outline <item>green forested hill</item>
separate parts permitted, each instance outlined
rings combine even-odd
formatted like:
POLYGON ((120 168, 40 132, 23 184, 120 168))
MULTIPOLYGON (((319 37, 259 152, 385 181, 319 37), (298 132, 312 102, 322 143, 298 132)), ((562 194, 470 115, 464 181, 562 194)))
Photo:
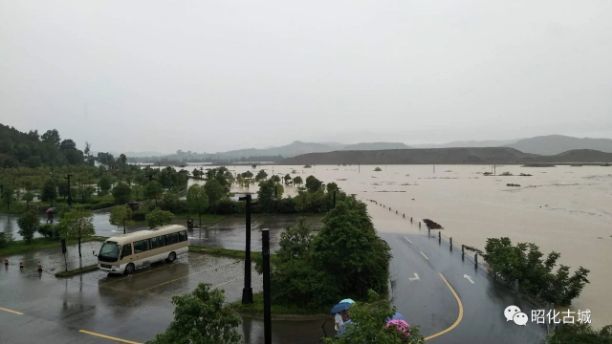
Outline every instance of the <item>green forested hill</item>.
POLYGON ((56 129, 46 131, 42 136, 36 131, 22 132, 12 127, 0 124, 0 167, 15 167, 19 166, 36 167, 45 165, 50 166, 75 165, 84 163, 84 152, 76 148, 76 143, 70 139, 61 140, 59 133, 56 129))

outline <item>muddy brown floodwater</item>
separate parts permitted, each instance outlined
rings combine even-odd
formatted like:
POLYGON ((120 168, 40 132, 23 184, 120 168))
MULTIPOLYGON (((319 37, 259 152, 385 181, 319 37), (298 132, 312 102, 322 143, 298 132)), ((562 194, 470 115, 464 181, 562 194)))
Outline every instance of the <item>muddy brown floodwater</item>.
MULTIPOLYGON (((361 200, 373 199, 417 219, 430 218, 443 225, 445 235, 454 237, 454 242, 484 248, 486 238, 507 236, 516 242, 534 242, 546 253, 555 250, 562 254, 560 262, 575 268, 583 266, 591 270, 589 277, 590 282, 572 306, 577 309, 591 309, 594 325, 599 326, 612 323, 612 270, 608 267, 612 259, 612 166, 561 166, 540 168, 515 165, 496 165, 497 176, 486 176, 482 173, 494 171, 490 165, 379 165, 382 171, 374 172, 376 165, 347 166, 323 165, 309 167, 272 165, 253 169, 249 166, 228 166, 234 172, 265 169, 268 174, 303 176, 314 175, 325 182, 335 182, 348 193, 355 193, 361 200), (520 176, 521 172, 532 176, 520 176), (500 176, 505 172, 511 176, 500 176)), ((295 189, 289 186, 286 191, 294 193, 295 189)), ((389 231, 385 228, 376 228, 380 231, 389 231)))

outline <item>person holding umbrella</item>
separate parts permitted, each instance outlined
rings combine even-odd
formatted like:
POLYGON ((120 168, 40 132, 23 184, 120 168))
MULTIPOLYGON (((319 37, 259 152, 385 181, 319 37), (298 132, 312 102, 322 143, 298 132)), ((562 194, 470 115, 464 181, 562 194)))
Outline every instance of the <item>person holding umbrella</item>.
POLYGON ((354 300, 350 299, 343 299, 337 304, 333 306, 330 312, 334 317, 335 325, 334 327, 337 332, 337 336, 341 336, 346 330, 346 326, 352 323, 349 312, 348 312, 351 307, 355 302, 354 300))

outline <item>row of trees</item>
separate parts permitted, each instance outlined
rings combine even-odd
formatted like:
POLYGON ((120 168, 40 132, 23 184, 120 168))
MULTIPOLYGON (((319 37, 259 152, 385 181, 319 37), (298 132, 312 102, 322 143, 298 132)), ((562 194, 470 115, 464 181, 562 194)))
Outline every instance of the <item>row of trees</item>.
POLYGON ((581 266, 571 275, 569 266, 561 265, 554 271, 561 253, 551 252, 545 257, 536 244, 530 243, 520 243, 514 246, 508 237, 498 238, 487 238, 485 259, 495 276, 507 283, 518 283, 518 287, 527 294, 555 305, 562 306, 570 305, 572 300, 579 296, 586 283, 590 283, 587 278, 589 270, 581 266))

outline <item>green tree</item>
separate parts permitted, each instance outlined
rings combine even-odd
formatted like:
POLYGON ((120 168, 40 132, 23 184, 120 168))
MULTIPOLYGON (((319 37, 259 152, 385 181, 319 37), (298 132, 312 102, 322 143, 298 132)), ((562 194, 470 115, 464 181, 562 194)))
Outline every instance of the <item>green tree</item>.
POLYGON ((260 206, 264 211, 269 212, 273 210, 276 198, 275 196, 276 184, 271 180, 266 180, 259 183, 258 196, 257 200, 260 206))
POLYGON ((181 201, 177 193, 171 191, 167 191, 169 192, 164 193, 161 199, 160 206, 161 209, 170 211, 179 213, 184 208, 181 207, 183 203, 181 201))
POLYGON ((291 183, 292 179, 290 175, 291 174, 286 174, 283 178, 283 180, 286 186, 287 185, 290 183, 291 183))
POLYGON ((129 185, 123 182, 120 182, 113 188, 112 193, 113 196, 116 204, 123 204, 127 203, 130 199, 131 195, 131 189, 129 185))
POLYGON ((26 207, 29 208, 30 202, 32 202, 34 198, 34 194, 30 191, 28 191, 22 196, 22 200, 26 202, 26 207))
POLYGON ((154 338, 149 344, 172 344, 179 343, 202 344, 211 344, 224 343, 228 344, 241 343, 241 337, 236 330, 240 322, 239 316, 229 307, 224 305, 224 298, 223 291, 217 289, 211 290, 206 284, 199 284, 194 293, 172 297, 172 302, 176 307, 174 313, 174 319, 167 330, 154 338))
POLYGON ((255 177, 256 182, 257 181, 261 181, 267 178, 268 174, 263 169, 259 171, 255 177))
POLYGON ((99 191, 99 195, 107 195, 110 190, 112 186, 112 181, 109 176, 104 175, 99 179, 98 184, 99 191))
POLYGON ((89 211, 81 209, 74 209, 64 213, 60 219, 59 227, 60 235, 65 239, 78 239, 78 247, 79 257, 82 257, 81 250, 81 244, 82 240, 90 237, 95 234, 93 222, 93 214, 89 211))
POLYGON ((196 179, 202 179, 203 175, 204 175, 203 171, 200 170, 196 168, 194 168, 192 172, 192 176, 196 179))
POLYGON ((323 183, 315 177, 311 175, 306 178, 306 184, 305 182, 306 189, 310 192, 316 192, 322 189, 323 183))
POLYGON ((297 176, 293 178, 293 184, 297 186, 299 186, 303 184, 303 181, 301 177, 299 176, 297 176))
POLYGON ((174 218, 174 214, 171 212, 163 210, 156 208, 145 216, 146 221, 149 227, 153 228, 167 224, 171 223, 174 218))
POLYGON ((519 243, 513 246, 510 239, 506 237, 498 238, 491 238, 487 239, 484 258, 489 265, 494 276, 508 283, 518 282, 519 288, 528 294, 556 305, 565 306, 571 304, 571 301, 579 295, 584 287, 589 282, 587 278, 589 270, 580 266, 571 276, 569 267, 561 264, 555 272, 554 269, 560 256, 558 252, 551 252, 544 260, 544 256, 539 250, 538 246, 532 243, 519 243))
POLYGON ((148 199, 153 199, 155 200, 155 204, 157 207, 158 201, 158 200, 161 196, 163 194, 163 190, 161 185, 157 182, 155 181, 151 181, 146 184, 144 192, 144 196, 148 199))
POLYGON ((329 211, 323 221, 324 225, 313 242, 313 257, 316 267, 333 277, 340 292, 339 297, 352 297, 358 299, 364 299, 369 289, 381 294, 386 294, 389 272, 390 250, 386 242, 378 237, 368 214, 365 203, 349 198, 339 202, 335 208, 329 211))
POLYGON ((281 181, 280 177, 278 175, 274 175, 269 179, 273 182, 276 183, 280 183, 281 181))
POLYGON ((18 225, 20 228, 19 233, 24 239, 28 243, 32 241, 34 234, 38 229, 40 225, 40 219, 37 213, 33 210, 28 210, 21 215, 18 220, 18 225))
POLYGON ((226 190, 217 179, 209 179, 204 186, 205 191, 208 197, 209 202, 211 206, 216 207, 219 201, 226 196, 226 190))
POLYGON ((12 239, 9 234, 10 233, 0 232, 0 248, 3 248, 7 246, 12 242, 12 239))
POLYGON ((612 344, 612 325, 605 326, 598 331, 592 329, 589 324, 580 324, 563 324, 556 328, 552 334, 548 337, 547 342, 549 344, 566 344, 570 343, 591 344, 612 344))
POLYGON ((311 230, 306 224, 303 218, 296 225, 288 228, 281 235, 278 253, 271 258, 273 266, 271 280, 272 287, 271 291, 273 302, 280 304, 290 304, 315 311, 319 311, 322 306, 338 301, 334 299, 339 293, 332 277, 316 268, 312 260, 312 243, 314 237, 311 230))
POLYGON ((41 200, 47 202, 53 203, 57 197, 57 191, 55 182, 51 179, 47 179, 44 184, 42 189, 41 196, 41 200))
POLYGON ((204 188, 199 185, 195 184, 188 189, 187 196, 187 203, 190 211, 198 214, 199 222, 199 228, 202 228, 202 223, 201 218, 204 213, 208 207, 209 203, 208 196, 204 188))
POLYGON ((4 184, 1 191, 2 191, 1 196, 3 201, 7 208, 7 210, 10 210, 10 206, 12 202, 14 199, 14 190, 12 185, 10 184, 4 184))
POLYGON ((123 227, 123 233, 126 234, 126 226, 133 224, 132 218, 133 214, 132 210, 129 206, 125 205, 117 205, 119 206, 114 206, 111 210, 110 216, 109 220, 112 225, 121 226, 123 227))

